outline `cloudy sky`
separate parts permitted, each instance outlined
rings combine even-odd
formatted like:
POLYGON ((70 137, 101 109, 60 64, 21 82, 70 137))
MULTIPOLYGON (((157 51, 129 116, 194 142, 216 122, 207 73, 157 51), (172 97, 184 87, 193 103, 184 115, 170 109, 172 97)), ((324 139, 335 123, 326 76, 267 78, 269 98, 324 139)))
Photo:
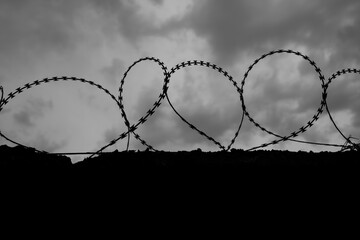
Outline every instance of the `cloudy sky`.
MULTIPOLYGON (((248 66, 263 54, 276 49, 293 49, 309 56, 321 68, 326 79, 333 73, 344 68, 360 68, 359 1, 353 0, 116 0, 0 0, 0 84, 4 89, 5 95, 29 82, 47 77, 62 76, 72 76, 86 79, 101 84, 117 97, 122 75, 133 62, 142 57, 151 56, 158 58, 170 68, 180 62, 194 59, 212 62, 227 70, 240 85, 248 66)), ((41 85, 23 93, 8 103, 0 113, 0 130, 9 137, 26 145, 51 152, 95 151, 126 130, 117 105, 110 97, 92 86, 79 83, 58 82, 41 85)), ((287 54, 277 54, 263 60, 251 71, 244 87, 244 99, 250 115, 265 128, 277 134, 286 135, 296 130, 310 120, 320 105, 322 88, 313 66, 299 56, 287 54)), ((175 72, 170 81, 168 95, 176 109, 190 122, 224 145, 228 145, 239 123, 242 111, 238 93, 228 80, 219 73, 204 67, 188 67, 175 72)), ((217 146, 192 130, 175 115, 167 102, 163 101, 161 108, 137 131, 144 139, 158 150, 191 150, 199 147, 205 150, 218 150, 217 146)), ((135 123, 153 104, 162 90, 163 78, 162 70, 156 62, 147 61, 136 65, 129 73, 124 86, 124 104, 130 122, 135 123)), ((358 75, 348 74, 335 80, 329 87, 328 103, 334 118, 345 135, 360 137, 360 84, 358 75)), ((330 122, 327 114, 322 114, 320 120, 305 134, 297 139, 317 142, 343 144, 344 140, 330 122)), ((246 149, 277 138, 265 134, 246 119, 234 147, 246 149)), ((270 147, 277 149, 302 150, 338 150, 335 148, 311 146, 297 143, 287 143, 270 147)), ((124 150, 127 141, 123 140, 107 150, 124 150)), ((130 148, 144 150, 143 146, 132 137, 130 148)), ((9 144, 4 139, 0 139, 0 144, 9 144)))

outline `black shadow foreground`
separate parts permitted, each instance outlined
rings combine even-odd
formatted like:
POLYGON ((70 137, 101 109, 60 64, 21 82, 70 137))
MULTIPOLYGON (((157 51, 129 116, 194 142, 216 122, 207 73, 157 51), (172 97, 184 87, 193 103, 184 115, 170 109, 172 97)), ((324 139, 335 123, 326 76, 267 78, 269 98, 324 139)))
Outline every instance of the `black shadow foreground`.
POLYGON ((75 216, 83 221, 90 222, 94 228, 105 220, 111 221, 133 233, 142 233, 170 231, 173 235, 188 229, 184 224, 199 228, 199 224, 223 224, 230 226, 240 219, 242 228, 251 228, 253 233, 267 234, 280 232, 294 234, 318 231, 323 235, 330 228, 338 229, 343 224, 348 229, 355 229, 353 220, 358 214, 359 153, 355 151, 314 153, 281 151, 247 151, 235 150, 228 152, 220 152, 208 153, 200 151, 184 152, 122 152, 104 153, 96 157, 72 164, 68 157, 39 153, 29 148, 0 146, 0 154, 1 198, 9 202, 2 204, 3 209, 9 209, 12 215, 14 209, 21 209, 20 213, 31 210, 33 216, 44 214, 51 219, 60 219, 65 224, 75 216), (347 219, 348 213, 354 217, 347 219))
POLYGON ((260 182, 264 180, 268 182, 275 181, 285 184, 290 180, 301 182, 316 180, 346 179, 357 178, 359 170, 359 151, 333 152, 321 152, 317 153, 309 152, 271 151, 262 150, 252 151, 233 150, 229 152, 203 152, 199 150, 188 152, 184 151, 174 152, 131 151, 104 153, 96 157, 87 159, 73 164, 69 157, 37 152, 31 148, 0 146, 0 170, 3 175, 9 174, 30 178, 45 175, 49 175, 52 179, 56 178, 63 179, 96 179, 100 181, 114 181, 124 179, 133 179, 137 181, 146 180, 144 182, 159 181, 165 184, 170 180, 184 182, 196 179, 206 179, 210 181, 223 181, 231 179, 237 184, 260 182))

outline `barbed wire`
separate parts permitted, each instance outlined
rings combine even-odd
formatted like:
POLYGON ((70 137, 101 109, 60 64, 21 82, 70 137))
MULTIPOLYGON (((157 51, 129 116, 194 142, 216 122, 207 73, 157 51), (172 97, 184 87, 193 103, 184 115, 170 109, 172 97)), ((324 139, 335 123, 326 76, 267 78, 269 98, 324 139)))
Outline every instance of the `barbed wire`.
POLYGON ((273 51, 263 55, 259 58, 254 61, 249 67, 245 74, 241 83, 241 92, 240 96, 242 100, 242 107, 245 114, 248 119, 257 127, 268 134, 272 135, 278 138, 277 140, 254 147, 248 150, 254 150, 260 148, 262 148, 282 142, 287 141, 298 136, 298 135, 306 132, 319 118, 319 116, 322 112, 326 102, 327 90, 324 83, 325 79, 319 67, 317 67, 316 63, 307 56, 297 51, 279 49, 281 50, 273 51), (319 107, 314 115, 311 120, 304 125, 300 127, 297 131, 294 131, 287 136, 282 136, 271 131, 263 127, 253 119, 247 111, 244 99, 244 89, 245 81, 248 77, 250 72, 256 64, 257 64, 262 60, 269 56, 276 54, 280 54, 282 53, 294 54, 301 57, 310 63, 310 65, 314 67, 318 75, 321 82, 321 86, 323 90, 322 95, 322 99, 319 107))
MULTIPOLYGON (((359 139, 349 136, 347 138, 337 125, 332 116, 327 101, 327 90, 332 81, 343 74, 352 73, 360 73, 360 69, 344 69, 332 74, 325 84, 325 78, 317 64, 306 55, 294 50, 286 49, 281 49, 269 52, 259 57, 248 67, 239 86, 232 76, 222 68, 213 63, 197 60, 185 61, 174 66, 169 70, 162 61, 153 57, 140 58, 127 68, 120 82, 119 93, 118 99, 105 88, 99 84, 82 78, 70 77, 65 76, 61 77, 46 78, 28 83, 12 92, 10 92, 5 99, 2 85, 0 88, 1 95, 0 102, 0 112, 9 101, 21 93, 34 87, 42 84, 61 81, 69 81, 78 82, 91 85, 106 93, 118 106, 127 129, 116 138, 112 140, 98 150, 93 152, 88 152, 60 153, 64 155, 86 154, 90 158, 104 152, 104 150, 121 140, 127 137, 127 145, 126 150, 129 150, 130 136, 132 133, 135 139, 152 151, 158 151, 145 140, 135 131, 142 125, 157 111, 165 97, 171 108, 178 117, 192 129, 202 136, 216 145, 223 151, 229 151, 235 142, 241 130, 245 116, 253 124, 262 131, 277 138, 275 140, 247 149, 247 151, 251 151, 287 141, 316 145, 328 146, 341 148, 340 151, 351 150, 360 150, 358 143, 354 143, 351 139, 359 139), (275 54, 293 54, 307 61, 314 69, 318 76, 322 90, 320 105, 310 120, 304 125, 286 136, 282 136, 267 129, 258 123, 249 113, 245 103, 244 92, 245 83, 251 72, 258 63, 264 59, 275 54), (212 137, 208 135, 183 117, 176 109, 169 98, 168 91, 171 77, 176 71, 187 67, 202 67, 209 68, 218 72, 229 80, 239 95, 242 112, 237 129, 228 146, 224 146, 212 137), (135 124, 131 124, 127 116, 124 105, 124 96, 123 98, 125 80, 132 68, 139 63, 145 61, 152 61, 156 63, 161 67, 164 77, 162 90, 157 99, 152 106, 135 124), (346 141, 343 145, 338 144, 314 142, 294 139, 307 131, 319 120, 320 115, 324 112, 324 107, 331 121, 337 130, 346 141)), ((0 131, 0 136, 13 144, 28 148, 32 148, 11 139, 0 131)), ((48 152, 36 149, 34 150, 39 152, 46 153, 48 152)))
MULTIPOLYGON (((120 107, 120 105, 115 96, 112 95, 107 89, 100 85, 92 81, 86 80, 84 78, 80 78, 63 76, 64 77, 43 78, 45 79, 39 80, 35 80, 34 82, 25 84, 23 87, 19 87, 14 91, 9 93, 7 97, 8 98, 3 98, 3 89, 1 86, 2 97, 1 95, 0 108, 0 112, 1 112, 4 106, 9 103, 10 100, 15 98, 18 95, 24 92, 24 90, 28 90, 36 86, 39 86, 46 83, 56 82, 63 81, 69 81, 78 82, 86 84, 88 84, 91 86, 96 87, 104 92, 109 96, 110 96, 113 101, 120 107)), ((18 142, 13 140, 8 137, 3 133, 0 130, 0 136, 2 137, 13 144, 28 148, 32 148, 19 143, 18 142)), ((35 149, 35 151, 44 153, 48 153, 48 152, 41 150, 35 149)))
MULTIPOLYGON (((200 61, 196 60, 192 60, 194 61, 189 61, 183 62, 179 64, 172 68, 169 74, 169 78, 177 71, 183 68, 193 66, 200 66, 210 68, 217 71, 228 79, 233 85, 236 89, 239 94, 241 95, 241 90, 233 79, 233 77, 226 71, 216 65, 209 62, 200 61)), ((226 147, 224 146, 213 138, 209 136, 204 132, 200 130, 195 126, 186 120, 175 108, 170 100, 168 95, 166 91, 165 95, 167 100, 169 104, 172 109, 180 119, 184 122, 192 129, 198 132, 198 133, 206 138, 220 147, 220 149, 224 151, 228 151, 235 142, 235 141, 238 136, 243 123, 244 117, 244 111, 242 114, 239 125, 236 131, 234 136, 231 140, 230 144, 226 147)), ((241 98, 240 96, 240 100, 241 102, 241 98)))
MULTIPOLYGON (((352 142, 351 139, 353 139, 360 140, 351 136, 347 137, 345 135, 340 129, 337 125, 335 121, 332 116, 331 111, 330 111, 327 103, 325 100, 325 107, 329 117, 331 121, 336 129, 346 141, 344 145, 347 145, 343 147, 342 150, 344 150, 348 148, 353 149, 360 150, 359 144, 357 143, 352 142)), ((333 81, 338 77, 344 74, 351 73, 360 74, 360 70, 358 69, 353 69, 347 68, 349 69, 344 69, 340 70, 333 74, 332 75, 328 80, 327 84, 326 84, 325 88, 328 88, 332 81, 333 81)))

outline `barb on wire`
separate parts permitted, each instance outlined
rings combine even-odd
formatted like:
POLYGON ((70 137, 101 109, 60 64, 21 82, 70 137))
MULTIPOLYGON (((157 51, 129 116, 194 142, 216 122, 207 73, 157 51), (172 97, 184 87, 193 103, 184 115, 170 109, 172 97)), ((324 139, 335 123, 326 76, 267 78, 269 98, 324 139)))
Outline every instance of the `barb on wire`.
MULTIPOLYGON (((127 130, 98 150, 94 152, 76 153, 61 153, 65 155, 83 154, 90 155, 89 158, 104 152, 105 149, 113 145, 119 141, 127 137, 127 146, 126 150, 129 150, 130 137, 131 133, 135 139, 152 151, 157 150, 145 140, 136 132, 140 125, 144 124, 156 111, 160 106, 164 97, 176 115, 192 129, 219 147, 222 151, 229 151, 239 135, 245 116, 253 124, 262 131, 277 138, 270 142, 253 147, 246 150, 250 151, 287 141, 291 141, 299 143, 336 147, 342 149, 339 151, 352 150, 360 150, 359 143, 354 143, 352 139, 359 140, 351 136, 347 137, 345 135, 336 124, 331 114, 327 101, 328 94, 327 91, 332 81, 341 75, 349 73, 360 73, 360 69, 345 69, 338 71, 331 76, 326 84, 321 70, 314 61, 307 56, 297 51, 286 49, 279 49, 262 55, 253 62, 244 73, 243 78, 239 87, 237 83, 229 73, 217 65, 209 62, 196 60, 182 62, 172 67, 170 71, 162 61, 157 58, 151 57, 140 58, 127 68, 120 82, 119 93, 118 99, 105 88, 97 83, 80 78, 63 76, 63 77, 46 78, 42 80, 36 80, 21 87, 10 93, 4 98, 3 86, 0 86, 1 97, 0 98, 0 113, 4 106, 21 93, 34 87, 42 84, 60 81, 77 82, 88 84, 100 90, 108 95, 118 106, 122 117, 127 128, 127 130), (244 96, 245 88, 245 83, 254 67, 264 59, 275 54, 292 54, 300 57, 305 60, 313 67, 319 78, 322 89, 320 105, 310 120, 304 125, 286 136, 282 136, 267 129, 259 124, 251 115, 246 106, 244 96), (242 111, 241 117, 239 119, 239 124, 229 145, 225 146, 204 132, 184 118, 175 108, 170 99, 168 92, 171 76, 181 69, 187 67, 203 67, 211 69, 218 72, 224 77, 228 79, 238 93, 242 111), (129 73, 135 66, 144 61, 152 61, 159 65, 163 72, 163 84, 161 93, 150 109, 135 123, 130 123, 125 110, 124 101, 124 88, 125 80, 129 73), (337 130, 345 140, 344 145, 305 141, 294 139, 309 130, 315 123, 324 111, 325 108, 331 121, 337 130)), ((7 137, 0 130, 0 136, 13 144, 28 148, 30 148, 7 137)), ((36 151, 44 153, 44 151, 35 149, 36 151)))
POLYGON ((2 105, 3 95, 4 95, 3 88, 4 87, 0 86, 1 97, 0 98, 0 107, 2 105))

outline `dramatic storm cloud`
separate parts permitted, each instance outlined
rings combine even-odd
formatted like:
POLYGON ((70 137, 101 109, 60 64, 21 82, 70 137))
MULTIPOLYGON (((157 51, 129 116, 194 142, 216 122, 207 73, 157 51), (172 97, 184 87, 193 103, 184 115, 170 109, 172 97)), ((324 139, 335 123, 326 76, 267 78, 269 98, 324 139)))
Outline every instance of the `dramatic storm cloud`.
MULTIPOLYGON (((155 0, 58 1, 36 0, 0 0, 0 84, 4 87, 5 95, 28 82, 47 77, 60 76, 73 76, 83 78, 105 86, 116 98, 124 72, 135 60, 148 56, 154 56, 164 62, 169 69, 179 62, 197 59, 212 62, 226 70, 240 86, 244 74, 253 61, 269 51, 280 49, 293 49, 309 56, 322 70, 326 78, 335 72, 344 68, 360 68, 360 34, 358 30, 360 3, 355 0, 270 0, 266 1, 240 0, 219 1, 215 0, 155 0)), ((0 114, 0 130, 14 140, 44 150, 61 152, 86 151, 96 150, 126 130, 118 107, 111 97, 92 86, 78 83, 58 82, 37 86, 20 94, 6 105, 0 114)), ((249 74, 244 86, 244 99, 249 114, 261 125, 274 133, 286 135, 306 124, 314 115, 321 102, 321 83, 313 66, 299 56, 282 53, 271 56, 259 62, 249 74)), ((228 145, 238 126, 242 112, 239 94, 228 79, 212 69, 191 66, 183 68, 174 73, 170 81, 168 94, 176 110, 188 121, 224 145, 228 145)), ((219 150, 217 146, 192 130, 174 113, 165 99, 160 107, 138 131, 142 138, 157 149, 174 150, 202 148, 209 150, 219 150)), ((144 61, 130 69, 124 85, 124 105, 131 123, 135 123, 155 102, 162 90, 163 73, 161 68, 156 62, 144 61)), ((335 79, 328 88, 328 103, 335 120, 346 135, 360 137, 359 75, 351 73, 335 79)), ((317 142, 343 144, 343 140, 324 112, 316 124, 297 139, 317 142)), ((246 149, 276 139, 264 133, 246 119, 234 147, 246 149)), ((272 147, 299 150, 336 150, 337 148, 318 147, 302 144, 286 143, 272 147)), ((130 149, 145 149, 136 139, 132 138, 130 149)), ((123 150, 127 143, 125 138, 110 149, 123 150)), ((1 144, 7 143, 4 139, 0 139, 1 144)))

